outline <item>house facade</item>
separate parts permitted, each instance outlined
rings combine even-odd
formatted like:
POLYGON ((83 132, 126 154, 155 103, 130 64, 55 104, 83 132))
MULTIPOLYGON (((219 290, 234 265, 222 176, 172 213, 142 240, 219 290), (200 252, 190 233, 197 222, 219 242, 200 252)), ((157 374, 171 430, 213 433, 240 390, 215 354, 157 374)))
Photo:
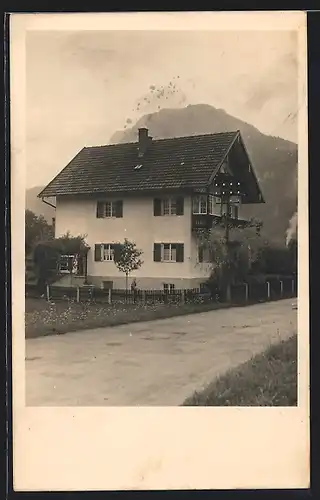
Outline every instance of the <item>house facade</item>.
MULTIPOLYGON (((139 129, 138 143, 84 148, 38 196, 42 198, 56 196, 55 238, 70 232, 71 236, 86 235, 86 241, 90 248, 86 257, 86 262, 75 266, 72 280, 80 285, 84 282, 106 288, 125 288, 125 277, 117 268, 113 259, 113 245, 127 239, 134 242, 142 252, 143 265, 129 277, 136 280, 139 289, 199 288, 210 275, 212 268, 209 254, 201 243, 200 232, 211 228, 214 222, 221 222, 228 216, 228 223, 239 225, 245 222, 241 215, 242 203, 262 203, 263 199, 240 133, 235 132, 159 140, 150 139, 147 129, 139 129)), ((69 267, 62 264, 61 273, 66 276, 59 280, 59 285, 70 284, 69 267)))

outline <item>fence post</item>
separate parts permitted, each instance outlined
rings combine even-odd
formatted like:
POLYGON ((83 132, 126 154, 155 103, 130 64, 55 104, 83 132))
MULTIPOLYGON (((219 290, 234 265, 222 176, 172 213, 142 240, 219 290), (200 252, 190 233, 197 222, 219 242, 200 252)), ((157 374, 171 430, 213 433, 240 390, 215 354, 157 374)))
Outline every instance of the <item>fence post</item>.
POLYGON ((112 302, 112 292, 111 288, 109 288, 108 293, 108 304, 111 304, 112 302))
POLYGON ((270 282, 267 281, 266 283, 267 285, 267 297, 269 301, 270 299, 270 282))
POLYGON ((247 303, 248 299, 248 294, 249 296, 248 291, 248 283, 243 284, 245 285, 245 300, 247 303))
POLYGON ((283 282, 284 281, 280 280, 280 297, 283 298, 283 282))
POLYGON ((186 290, 182 289, 181 298, 181 303, 184 304, 185 302, 185 291, 186 290))
POLYGON ((146 294, 145 290, 142 290, 142 302, 144 306, 146 302, 146 294))
POLYGON ((77 291, 76 300, 78 304, 80 301, 80 289, 81 288, 77 287, 77 291))
POLYGON ((48 283, 46 286, 46 297, 47 301, 50 301, 50 289, 48 283))
POLYGON ((232 298, 231 285, 229 284, 227 285, 226 294, 226 300, 227 302, 231 302, 232 298))

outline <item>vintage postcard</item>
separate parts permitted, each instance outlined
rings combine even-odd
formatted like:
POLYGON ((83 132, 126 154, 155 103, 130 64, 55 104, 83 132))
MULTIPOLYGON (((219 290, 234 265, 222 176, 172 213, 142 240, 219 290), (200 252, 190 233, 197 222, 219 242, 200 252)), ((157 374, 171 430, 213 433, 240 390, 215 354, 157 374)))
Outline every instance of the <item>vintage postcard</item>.
POLYGON ((19 490, 115 490, 307 488, 309 484, 309 369, 307 77, 306 15, 301 12, 213 12, 209 13, 13 14, 10 20, 12 302, 13 428, 14 489, 19 490))

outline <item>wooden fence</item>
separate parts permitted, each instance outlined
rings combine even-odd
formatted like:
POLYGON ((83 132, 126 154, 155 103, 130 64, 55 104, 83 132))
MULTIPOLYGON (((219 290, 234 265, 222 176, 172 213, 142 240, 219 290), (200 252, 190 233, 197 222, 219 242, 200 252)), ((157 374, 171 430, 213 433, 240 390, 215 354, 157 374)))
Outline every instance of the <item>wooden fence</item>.
MULTIPOLYGON (((176 289, 171 291, 159 290, 138 290, 134 292, 130 290, 104 289, 96 288, 92 286, 72 287, 67 287, 47 285, 45 294, 41 296, 49 301, 66 300, 77 302, 91 302, 111 304, 115 303, 132 304, 172 304, 222 302, 223 300, 220 296, 211 294, 208 291, 204 292, 198 289, 192 289, 182 290, 176 289)), ((253 303, 261 301, 276 300, 297 296, 297 284, 295 279, 291 278, 284 278, 282 279, 270 279, 270 281, 245 283, 231 286, 230 294, 232 303, 236 304, 249 303, 253 303)), ((26 285, 26 297, 40 298, 40 296, 35 285, 26 285)))

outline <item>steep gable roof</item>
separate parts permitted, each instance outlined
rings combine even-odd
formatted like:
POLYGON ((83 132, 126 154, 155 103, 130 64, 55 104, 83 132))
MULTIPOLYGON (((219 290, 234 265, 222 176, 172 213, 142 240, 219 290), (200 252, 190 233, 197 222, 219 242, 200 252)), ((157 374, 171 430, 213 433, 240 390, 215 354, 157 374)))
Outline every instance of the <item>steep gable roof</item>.
POLYGON ((83 148, 65 168, 39 193, 39 197, 101 193, 111 193, 183 188, 205 187, 216 173, 238 135, 239 131, 229 132, 156 140, 152 140, 142 159, 138 155, 138 142, 83 148))

